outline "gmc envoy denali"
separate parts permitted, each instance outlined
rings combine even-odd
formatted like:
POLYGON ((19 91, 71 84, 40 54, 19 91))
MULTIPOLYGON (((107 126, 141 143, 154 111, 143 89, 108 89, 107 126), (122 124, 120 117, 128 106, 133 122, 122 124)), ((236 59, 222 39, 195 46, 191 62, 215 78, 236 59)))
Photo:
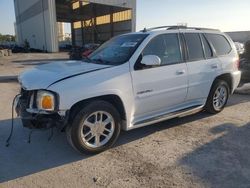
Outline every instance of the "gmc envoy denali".
POLYGON ((240 81, 241 73, 238 69, 239 60, 234 43, 227 35, 215 29, 195 28, 176 26, 164 26, 127 34, 115 37, 102 45, 88 57, 80 61, 74 61, 54 62, 34 68, 20 75, 19 80, 21 87, 21 94, 16 100, 16 111, 21 117, 23 126, 32 129, 48 129, 59 125, 66 131, 69 142, 76 150, 82 153, 98 153, 109 148, 116 142, 121 130, 129 130, 177 117, 182 117, 203 110, 213 114, 221 112, 226 105, 229 95, 233 93, 240 81))

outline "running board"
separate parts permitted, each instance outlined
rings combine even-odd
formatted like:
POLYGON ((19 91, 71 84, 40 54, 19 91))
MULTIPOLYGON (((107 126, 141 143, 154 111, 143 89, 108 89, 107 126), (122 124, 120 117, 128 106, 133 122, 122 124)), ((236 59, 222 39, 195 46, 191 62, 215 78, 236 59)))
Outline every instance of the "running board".
POLYGON ((145 126, 152 124, 158 123, 164 121, 178 117, 182 117, 190 115, 202 111, 204 106, 203 105, 201 106, 195 106, 191 107, 178 111, 163 115, 149 119, 141 121, 135 123, 133 127, 129 128, 132 129, 133 129, 145 126))

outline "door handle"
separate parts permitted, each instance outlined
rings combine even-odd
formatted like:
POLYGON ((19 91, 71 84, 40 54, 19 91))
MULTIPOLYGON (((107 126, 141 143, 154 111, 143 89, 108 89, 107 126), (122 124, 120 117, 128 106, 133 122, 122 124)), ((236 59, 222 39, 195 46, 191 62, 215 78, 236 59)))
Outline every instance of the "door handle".
POLYGON ((217 69, 218 67, 218 65, 216 64, 214 64, 212 65, 211 66, 212 69, 217 69))
POLYGON ((185 70, 179 70, 175 72, 177 73, 175 74, 179 75, 183 75, 185 72, 185 70))

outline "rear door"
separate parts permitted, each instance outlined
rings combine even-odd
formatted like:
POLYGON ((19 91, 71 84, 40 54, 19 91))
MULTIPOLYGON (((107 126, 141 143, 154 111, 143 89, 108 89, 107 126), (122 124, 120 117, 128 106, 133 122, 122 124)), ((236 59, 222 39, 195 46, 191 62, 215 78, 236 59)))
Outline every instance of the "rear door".
POLYGON ((198 33, 186 32, 184 36, 186 44, 187 54, 188 79, 189 84, 188 89, 187 101, 200 103, 198 102, 204 103, 209 93, 212 84, 220 68, 220 62, 216 57, 213 50, 208 41, 202 33, 198 33))

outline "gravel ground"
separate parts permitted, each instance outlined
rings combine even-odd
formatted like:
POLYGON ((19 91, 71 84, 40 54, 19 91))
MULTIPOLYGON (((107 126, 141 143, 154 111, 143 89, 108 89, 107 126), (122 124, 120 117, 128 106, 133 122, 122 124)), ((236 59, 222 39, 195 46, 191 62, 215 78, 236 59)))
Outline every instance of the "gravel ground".
POLYGON ((250 187, 250 99, 250 95, 234 95, 230 98, 228 106, 222 113, 212 116, 203 112, 192 116, 172 120, 127 132, 123 132, 116 146, 109 150, 98 155, 91 156, 81 155, 74 151, 66 141, 65 134, 55 130, 53 139, 48 142, 49 132, 33 132, 31 144, 27 144, 28 131, 22 127, 19 119, 15 119, 15 128, 10 147, 5 148, 5 141, 9 133, 11 120, 11 110, 10 106, 13 96, 18 92, 19 86, 14 83, 0 83, 0 112, 0 188, 13 187, 13 188, 54 187, 148 187, 250 187))

